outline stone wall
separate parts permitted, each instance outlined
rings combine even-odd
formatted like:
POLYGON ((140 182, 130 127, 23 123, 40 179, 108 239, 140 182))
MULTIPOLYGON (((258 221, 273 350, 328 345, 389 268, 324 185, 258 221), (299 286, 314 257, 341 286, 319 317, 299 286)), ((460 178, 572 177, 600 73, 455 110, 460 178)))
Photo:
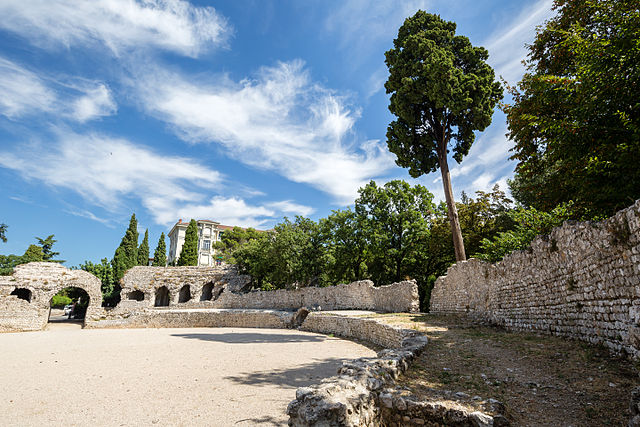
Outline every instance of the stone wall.
POLYGON ((97 319, 93 318, 87 319, 86 328, 178 328, 203 327, 226 327, 286 329, 294 326, 294 312, 287 312, 275 310, 198 309, 144 309, 137 312, 123 315, 105 315, 97 319))
MULTIPOLYGON (((304 288, 296 290, 256 291, 246 292, 250 285, 249 276, 239 274, 233 266, 203 267, 155 267, 137 266, 127 271, 122 280, 121 302, 114 308, 101 308, 102 297, 99 280, 88 272, 68 269, 56 263, 32 263, 16 267, 13 276, 0 276, 0 331, 22 331, 43 329, 48 321, 51 297, 65 287, 74 286, 84 289, 90 297, 90 304, 85 317, 85 325, 93 328, 104 327, 156 327, 162 324, 177 326, 201 326, 208 323, 202 318, 211 315, 211 326, 217 325, 213 309, 233 309, 240 310, 253 309, 294 311, 302 307, 318 310, 360 309, 380 311, 419 311, 417 285, 412 280, 376 288, 371 281, 362 281, 325 288, 304 288), (17 289, 29 297, 28 301, 12 294, 17 289), (208 311, 183 311, 207 308, 208 311), (170 312, 161 311, 167 309, 174 310, 170 312)), ((269 318, 264 325, 279 325, 280 320, 269 318)))
POLYGON ((0 332, 40 330, 47 324, 49 316, 51 298, 65 287, 76 287, 86 291, 90 299, 86 315, 88 317, 92 316, 101 311, 102 298, 100 281, 90 273, 79 270, 70 270, 56 263, 38 262, 17 266, 12 276, 0 276, 0 332), (23 298, 10 294, 19 292, 23 298))
POLYGON ((515 330, 529 330, 580 339, 593 343, 601 343, 615 351, 625 351, 636 357, 640 356, 640 200, 603 222, 566 222, 546 236, 537 237, 527 250, 514 252, 495 265, 473 259, 458 263, 449 268, 446 275, 437 279, 431 297, 431 311, 438 313, 466 313, 479 319, 515 330))
POLYGON ((123 278, 122 293, 122 303, 129 309, 158 306, 158 291, 164 287, 168 291, 167 307, 256 309, 296 310, 301 307, 315 308, 325 310, 358 309, 391 312, 419 312, 417 285, 412 280, 385 286, 375 287, 372 282, 367 280, 323 288, 311 287, 292 290, 258 291, 245 292, 250 284, 249 276, 239 275, 233 267, 170 267, 164 268, 139 266, 128 270, 123 278))

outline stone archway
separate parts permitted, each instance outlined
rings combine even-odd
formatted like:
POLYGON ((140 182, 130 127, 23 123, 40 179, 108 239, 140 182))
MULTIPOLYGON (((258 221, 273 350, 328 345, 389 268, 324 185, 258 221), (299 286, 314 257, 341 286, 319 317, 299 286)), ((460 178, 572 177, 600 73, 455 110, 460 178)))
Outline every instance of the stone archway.
POLYGON ((0 276, 0 302, 4 309, 0 315, 0 331, 15 331, 42 330, 48 322, 51 298, 61 290, 68 287, 74 287, 84 290, 89 298, 85 319, 98 315, 101 310, 102 297, 100 280, 92 274, 82 270, 71 270, 59 264, 50 262, 36 262, 17 266, 11 276, 0 276), (24 298, 29 292, 31 293, 29 301, 24 298))

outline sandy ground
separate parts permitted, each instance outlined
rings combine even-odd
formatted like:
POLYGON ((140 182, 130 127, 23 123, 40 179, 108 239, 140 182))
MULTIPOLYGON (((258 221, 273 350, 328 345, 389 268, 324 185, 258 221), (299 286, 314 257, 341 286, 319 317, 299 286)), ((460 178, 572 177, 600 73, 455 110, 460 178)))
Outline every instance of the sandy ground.
POLYGON ((52 323, 46 332, 0 334, 0 412, 3 425, 100 425, 131 426, 135 425, 210 426, 286 425, 285 406, 294 398, 297 387, 318 383, 322 378, 334 375, 342 360, 375 355, 374 351, 355 343, 321 335, 289 330, 227 328, 84 330, 77 323, 52 323))

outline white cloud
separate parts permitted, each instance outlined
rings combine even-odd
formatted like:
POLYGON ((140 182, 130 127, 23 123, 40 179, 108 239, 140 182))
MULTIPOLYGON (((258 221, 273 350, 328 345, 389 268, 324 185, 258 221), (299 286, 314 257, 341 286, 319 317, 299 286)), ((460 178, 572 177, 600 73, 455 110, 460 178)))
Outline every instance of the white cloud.
POLYGON ((350 56, 360 58, 367 56, 374 50, 379 48, 379 43, 383 43, 391 49, 391 43, 397 34, 398 29, 407 17, 412 15, 419 9, 426 10, 431 2, 427 0, 408 0, 399 2, 394 0, 379 0, 372 2, 368 0, 347 0, 341 2, 339 7, 333 8, 325 21, 325 29, 338 35, 340 40, 339 45, 342 49, 348 49, 350 56))
POLYGON ((525 45, 534 41, 536 26, 540 25, 555 14, 552 10, 553 0, 539 0, 529 7, 523 9, 510 25, 502 27, 488 38, 482 45, 489 51, 489 62, 496 71, 497 75, 501 76, 511 84, 515 83, 520 80, 525 71, 522 61, 526 58, 528 51, 525 45))
POLYGON ((144 108, 172 125, 180 137, 191 142, 214 142, 224 147, 230 156, 253 167, 274 171, 295 182, 309 184, 334 196, 339 203, 351 203, 359 187, 372 178, 382 175, 393 167, 393 157, 379 141, 356 142, 347 140, 358 114, 346 107, 342 98, 312 82, 301 61, 296 61, 262 68, 255 79, 234 82, 223 76, 206 82, 201 78, 160 71, 145 72, 145 79, 137 80, 144 108))
POLYGON ((14 118, 22 115, 28 112, 51 111, 53 110, 57 101, 57 97, 54 91, 49 88, 36 74, 31 72, 15 63, 0 57, 0 94, 0 113, 10 118, 14 118))
POLYGON ((117 106, 113 98, 109 89, 103 84, 99 84, 98 86, 87 90, 85 95, 76 99, 73 104, 73 117, 78 121, 83 122, 103 116, 107 116, 115 114, 117 110, 117 106))
POLYGON ((212 219, 226 225, 258 228, 268 222, 272 221, 276 215, 276 210, 262 206, 253 206, 249 205, 242 199, 235 197, 226 198, 222 197, 215 197, 205 204, 189 204, 179 207, 177 211, 177 216, 174 216, 170 219, 183 218, 212 219))
POLYGON ((105 45, 117 54, 124 49, 146 47, 159 48, 194 57, 210 46, 224 43, 230 31, 225 18, 220 15, 212 7, 196 7, 185 1, 179 0, 76 0, 71 2, 63 0, 30 0, 22 1, 0 0, 0 27, 18 34, 40 45, 61 44, 66 47, 91 44, 97 42, 105 45))
MULTIPOLYGON (((294 203, 290 200, 266 202, 261 205, 252 205, 237 197, 211 196, 226 188, 228 184, 220 173, 201 164, 193 158, 163 155, 146 147, 134 144, 126 140, 97 134, 81 135, 67 131, 58 131, 57 140, 20 146, 16 145, 14 151, 0 151, 0 167, 16 171, 27 180, 40 181, 51 187, 71 190, 79 194, 90 203, 112 213, 120 212, 126 208, 128 199, 137 200, 150 212, 156 223, 166 225, 172 223, 178 218, 207 218, 233 225, 257 227, 273 221, 284 214, 293 212, 310 213, 312 208, 294 203)), ((107 225, 112 225, 111 219, 99 217, 87 210, 70 207, 67 213, 91 219, 107 225)))
POLYGON ((4 115, 11 119, 16 119, 23 116, 45 113, 82 122, 113 114, 117 111, 117 106, 108 87, 103 83, 81 79, 69 82, 54 79, 46 76, 42 76, 0 56, 0 109, 0 114, 4 115))
POLYGON ((282 212, 294 215, 299 215, 307 217, 312 214, 316 210, 314 208, 296 203, 291 200, 284 200, 286 201, 274 202, 266 204, 266 206, 276 209, 282 212))

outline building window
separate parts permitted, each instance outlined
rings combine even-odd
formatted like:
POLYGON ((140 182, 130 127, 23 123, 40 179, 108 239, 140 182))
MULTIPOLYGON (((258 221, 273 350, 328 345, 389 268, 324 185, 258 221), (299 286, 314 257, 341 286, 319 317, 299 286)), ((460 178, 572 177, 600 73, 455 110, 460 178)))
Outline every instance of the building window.
POLYGON ((203 240, 202 249, 205 250, 210 250, 210 240, 203 240))

